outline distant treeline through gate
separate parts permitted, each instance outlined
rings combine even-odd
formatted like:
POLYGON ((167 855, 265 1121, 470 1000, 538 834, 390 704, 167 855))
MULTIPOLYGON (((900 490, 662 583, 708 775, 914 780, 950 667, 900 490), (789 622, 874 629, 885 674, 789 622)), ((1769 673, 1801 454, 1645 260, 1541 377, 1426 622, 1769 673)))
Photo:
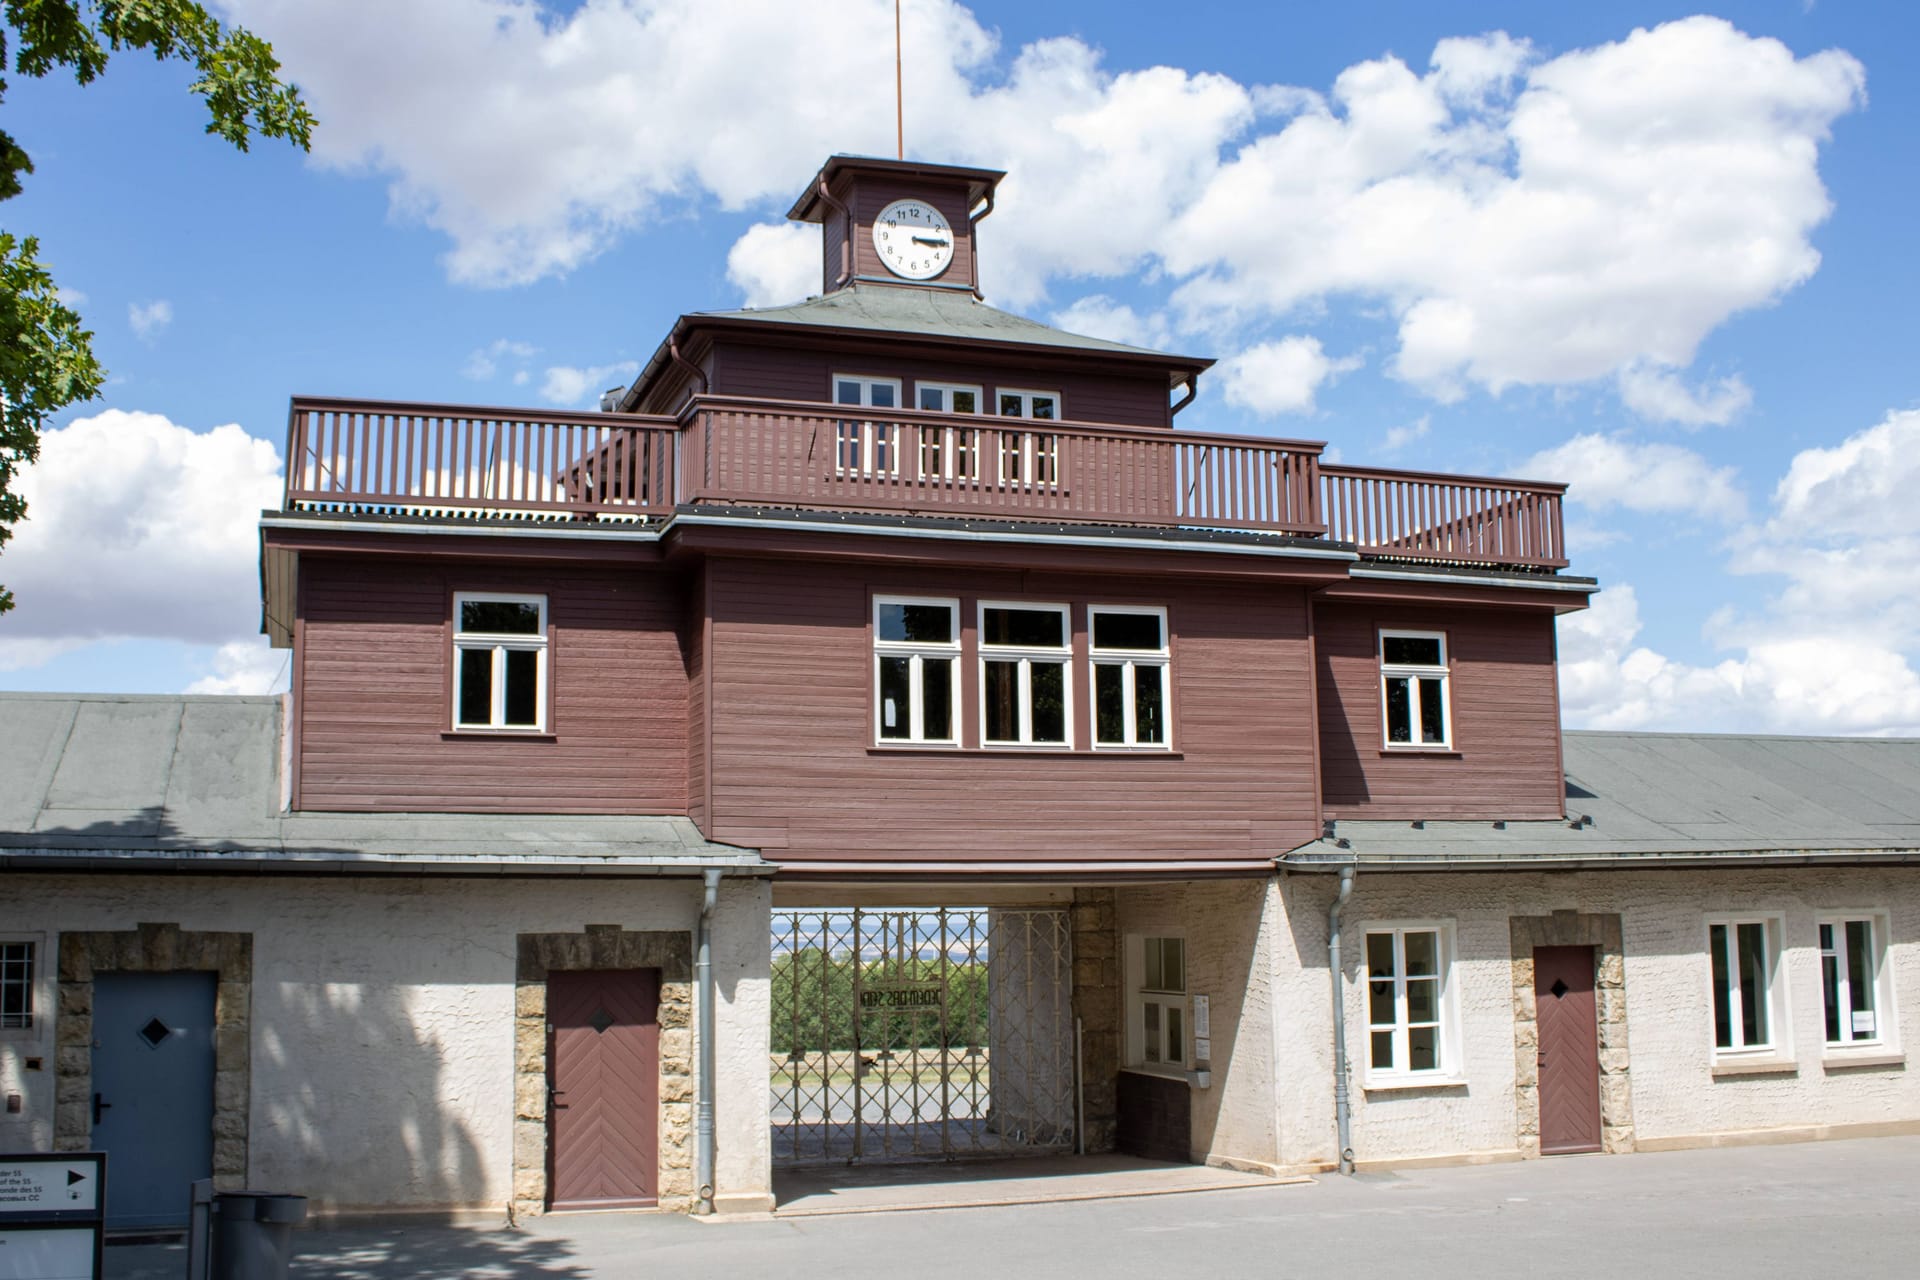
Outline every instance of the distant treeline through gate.
POLYGON ((856 1008, 854 959, 847 952, 835 955, 817 946, 777 954, 773 961, 771 979, 771 1041, 774 1054, 875 1049, 907 1050, 985 1046, 988 1027, 987 965, 983 962, 959 963, 936 956, 866 961, 859 966, 861 983, 871 994, 920 985, 937 990, 944 973, 946 992, 944 1028, 938 1004, 912 1009, 856 1008))

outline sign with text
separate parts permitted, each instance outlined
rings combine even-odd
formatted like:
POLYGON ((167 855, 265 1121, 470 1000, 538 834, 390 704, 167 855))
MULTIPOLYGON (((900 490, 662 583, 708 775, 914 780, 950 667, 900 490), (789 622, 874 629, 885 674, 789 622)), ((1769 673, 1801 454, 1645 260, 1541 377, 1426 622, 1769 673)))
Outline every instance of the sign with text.
POLYGON ((908 1011, 937 1010, 943 1007, 945 995, 944 985, 937 982, 929 983, 916 982, 866 986, 859 992, 859 1005, 862 1011, 908 1011))
POLYGON ((0 1280, 100 1280, 103 1251, 105 1157, 103 1153, 0 1153, 0 1280))

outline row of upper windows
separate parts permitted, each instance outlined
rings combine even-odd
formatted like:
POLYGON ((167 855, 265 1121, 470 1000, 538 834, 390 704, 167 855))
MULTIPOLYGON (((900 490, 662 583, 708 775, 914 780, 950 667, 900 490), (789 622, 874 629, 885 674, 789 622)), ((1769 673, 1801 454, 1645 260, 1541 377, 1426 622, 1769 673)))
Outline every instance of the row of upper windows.
MULTIPOLYGON (((996 387, 992 401, 986 397, 983 386, 916 380, 914 407, 925 411, 975 414, 985 412, 990 403, 999 416, 1030 418, 1040 420, 1058 420, 1064 416, 1059 392, 1009 387, 996 387)), ((903 408, 903 380, 896 378, 838 374, 834 375, 834 404, 879 408, 903 408)))
MULTIPOLYGON (((890 476, 916 472, 920 478, 976 482, 986 480, 1020 486, 1049 486, 1059 483, 1059 436, 1050 432, 998 430, 983 442, 980 431, 933 424, 904 425, 883 420, 849 419, 836 424, 835 465, 841 475, 890 476)), ((1062 417, 1059 392, 999 387, 990 402, 980 386, 916 381, 917 408, 927 411, 982 415, 989 404, 997 404, 998 416, 1049 421, 1062 417)), ((835 375, 835 404, 874 408, 898 408, 903 404, 901 379, 835 375)))
MULTIPOLYGON (((1073 746, 1072 615, 1067 604, 981 601, 978 608, 975 654, 979 676, 979 741, 983 746, 1073 746)), ((549 698, 547 601, 544 595, 458 594, 454 595, 454 729, 542 732, 549 698)), ((957 746, 963 635, 957 598, 882 597, 873 605, 875 740, 882 744, 957 746)), ((1166 609, 1159 607, 1088 605, 1087 619, 1093 743, 1098 748, 1171 748, 1171 651, 1166 609)), ((1384 745, 1387 749, 1450 748, 1449 672, 1445 633, 1381 631, 1379 639, 1384 745)))

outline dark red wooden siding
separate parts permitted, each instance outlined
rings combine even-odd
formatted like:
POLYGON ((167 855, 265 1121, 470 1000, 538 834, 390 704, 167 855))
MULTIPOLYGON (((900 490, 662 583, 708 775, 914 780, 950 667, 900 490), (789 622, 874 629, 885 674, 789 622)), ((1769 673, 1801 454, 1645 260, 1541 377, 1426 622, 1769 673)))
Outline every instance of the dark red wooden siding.
POLYGON ((298 689, 300 797, 303 809, 684 814, 687 810, 687 680, 680 637, 686 608, 679 580, 653 569, 541 568, 476 563, 408 563, 309 556, 300 562, 305 613, 298 689), (551 706, 549 738, 451 736, 449 609, 454 591, 544 592, 549 600, 551 706))
MULTIPOLYGON (((1303 590, 1269 585, 1205 585, 1085 576, 889 569, 742 560, 712 561, 712 838, 766 848, 779 860, 1058 860, 1255 858, 1294 848, 1316 835, 1311 725, 1311 678, 1303 590), (1173 632, 1173 731, 1177 755, 875 749, 872 744, 868 623, 870 592, 961 596, 963 625, 970 627, 977 598, 1167 605, 1173 632)), ((975 724, 975 665, 967 663, 961 705, 965 723, 975 724)), ((1084 678, 1076 680, 1075 701, 1085 714, 1084 678)))
POLYGON ((566 971, 550 974, 547 986, 551 1098, 549 1114, 550 1203, 556 1208, 644 1206, 656 1202, 658 1173, 659 1045, 659 970, 566 971))
POLYGON ((716 343, 712 390, 718 394, 830 403, 832 377, 836 374, 860 374, 901 379, 903 398, 917 404, 914 384, 921 381, 978 386, 991 398, 999 388, 1058 392, 1066 419, 1131 426, 1162 427, 1169 425, 1169 393, 1163 372, 1140 375, 1024 368, 1011 361, 922 359, 890 353, 860 354, 820 347, 779 347, 729 340, 716 343))
POLYGON ((1534 958, 1537 1034, 1539 1133, 1543 1155, 1599 1151, 1602 1145, 1594 949, 1589 946, 1536 947, 1534 958))
MULTIPOLYGON (((872 228, 880 212, 893 200, 907 198, 923 200, 938 209, 954 230, 954 257, 946 272, 927 283, 970 287, 975 283, 973 247, 969 231, 965 184, 943 186, 936 182, 865 176, 855 179, 849 191, 844 189, 837 194, 846 201, 854 216, 853 253, 856 275, 894 279, 873 247, 872 228)), ((837 270, 840 250, 838 220, 830 216, 824 234, 834 242, 826 246, 825 259, 837 270)))
POLYGON ((1323 784, 1327 816, 1360 818, 1513 819, 1560 817, 1564 809, 1553 620, 1542 612, 1322 604, 1315 614, 1323 784), (1384 751, 1376 633, 1382 627, 1446 632, 1448 639, 1454 752, 1444 754, 1384 751))

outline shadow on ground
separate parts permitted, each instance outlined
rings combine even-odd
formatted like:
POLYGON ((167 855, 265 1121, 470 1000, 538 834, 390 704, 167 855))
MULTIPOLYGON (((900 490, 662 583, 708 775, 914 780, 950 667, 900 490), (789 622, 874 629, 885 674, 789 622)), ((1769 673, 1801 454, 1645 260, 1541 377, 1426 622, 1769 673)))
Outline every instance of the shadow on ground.
MULTIPOLYGON (((457 1277, 492 1278, 524 1277, 581 1280, 594 1272, 570 1260, 574 1253, 567 1241, 499 1227, 411 1226, 334 1229, 322 1232, 304 1231, 295 1233, 296 1257, 290 1274, 300 1280, 399 1280, 434 1280, 457 1277)), ((110 1280, 178 1280, 185 1270, 185 1246, 175 1244, 114 1246, 106 1250, 104 1275, 110 1280)))

